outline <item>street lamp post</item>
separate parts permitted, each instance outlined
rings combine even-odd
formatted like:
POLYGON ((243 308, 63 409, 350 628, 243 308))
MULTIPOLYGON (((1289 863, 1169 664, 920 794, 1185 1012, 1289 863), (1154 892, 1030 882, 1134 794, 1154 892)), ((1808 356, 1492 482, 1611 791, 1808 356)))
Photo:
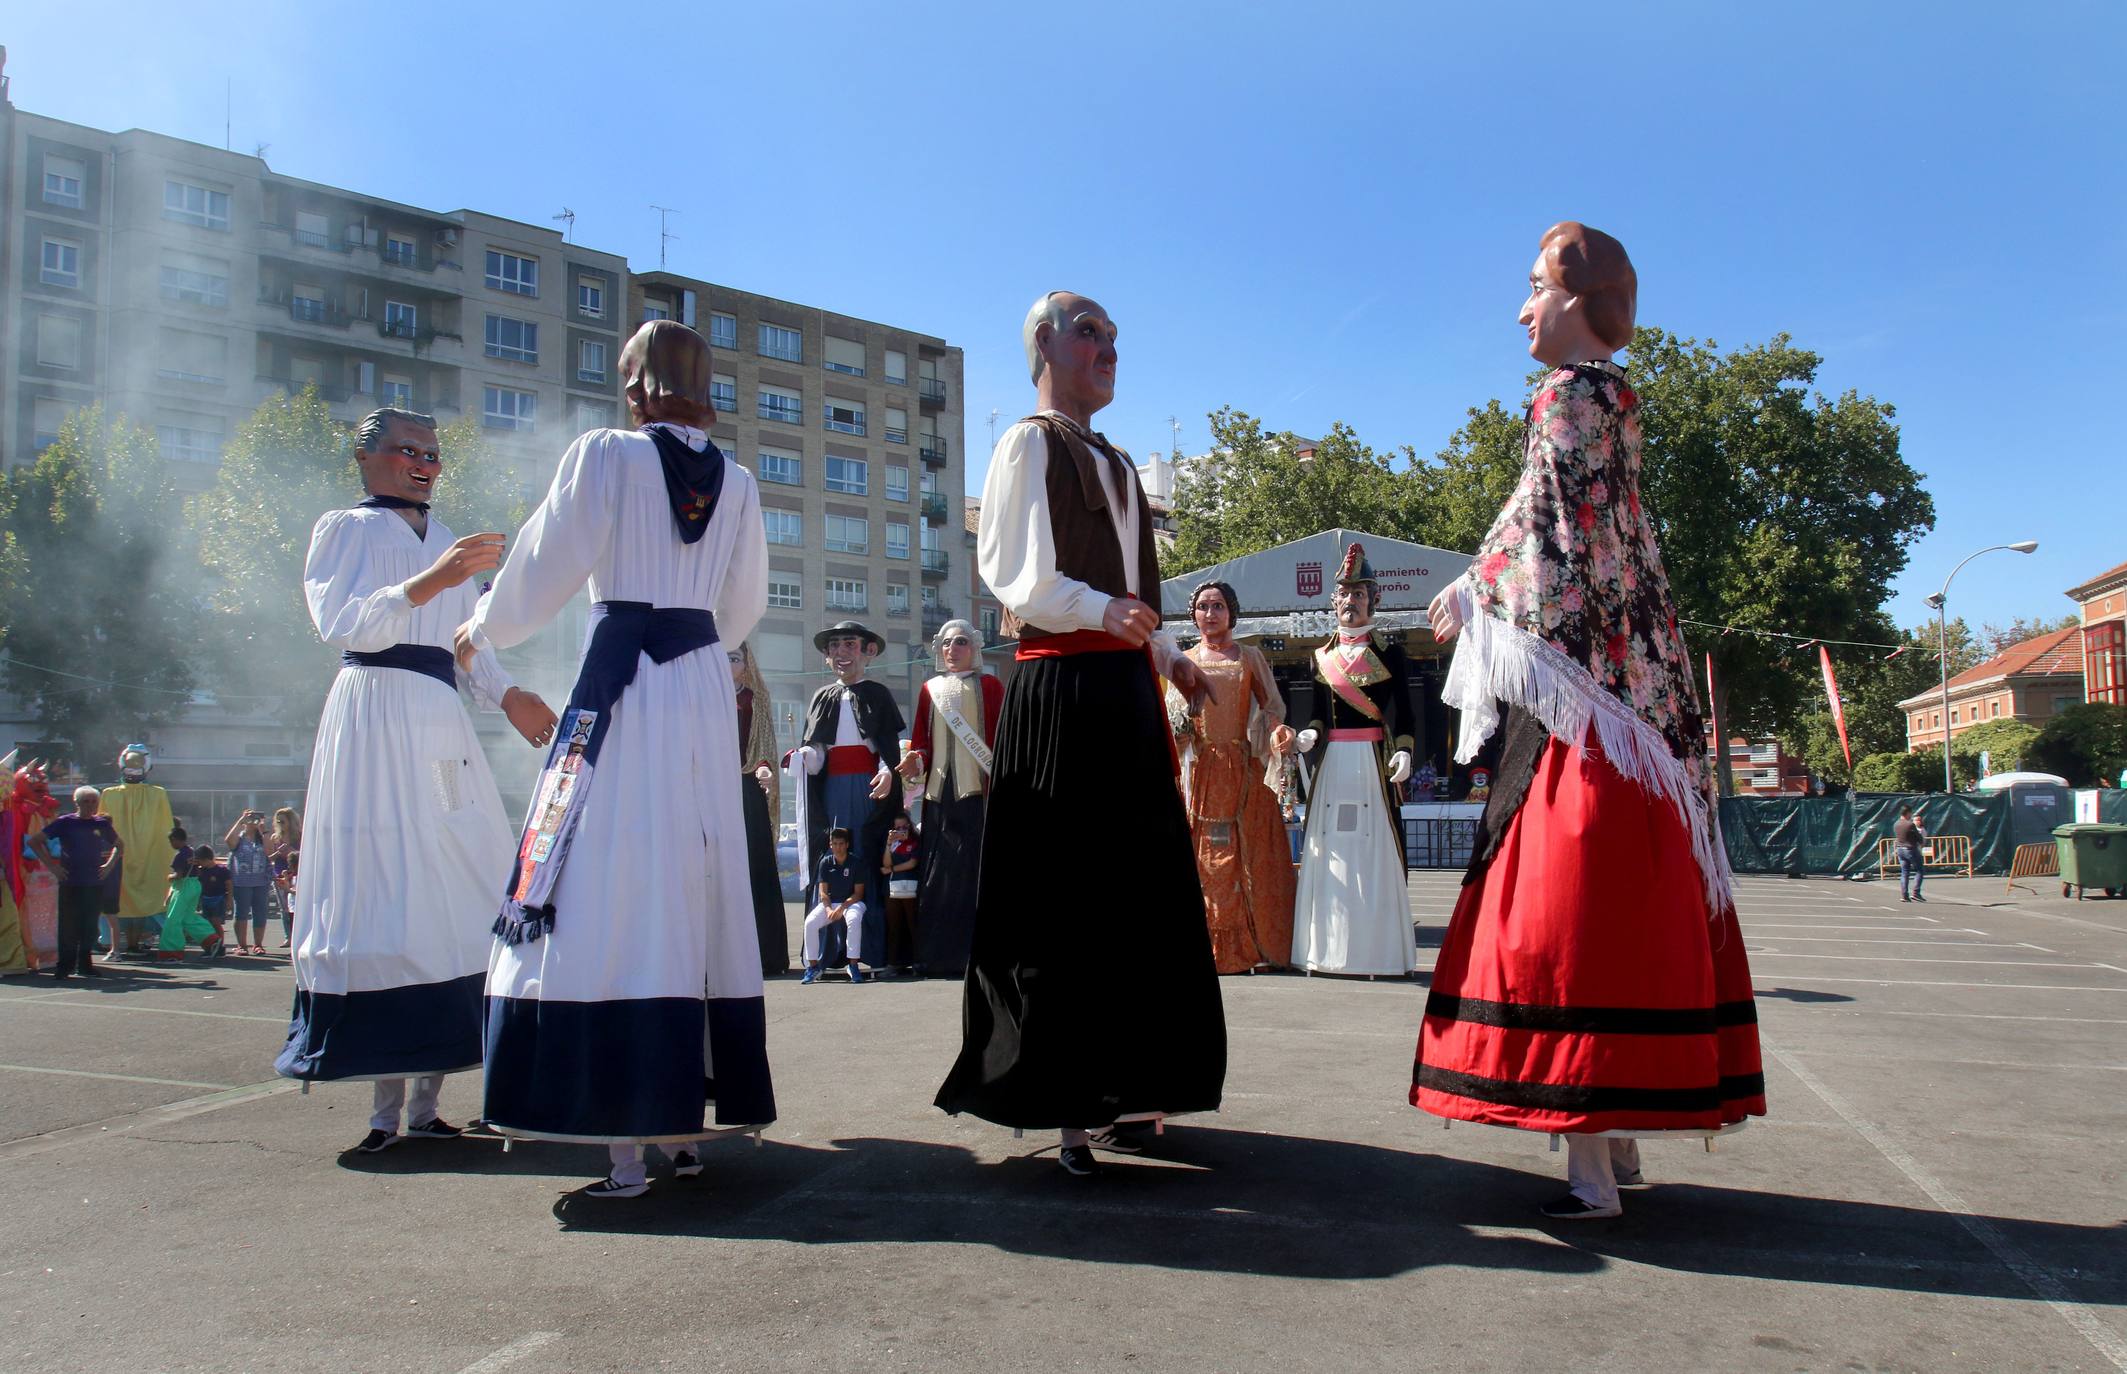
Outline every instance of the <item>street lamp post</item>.
POLYGON ((1941 675, 1941 696, 1945 789, 1946 795, 1954 793, 1950 752, 1951 740, 1951 725, 1946 630, 1946 605, 1949 586, 1963 566, 1987 551, 2011 550, 2025 554, 2036 552, 2038 541, 2027 540, 1988 547, 1969 555, 1954 567, 1939 592, 1926 598, 1924 603, 1938 611, 1938 646, 1941 675))

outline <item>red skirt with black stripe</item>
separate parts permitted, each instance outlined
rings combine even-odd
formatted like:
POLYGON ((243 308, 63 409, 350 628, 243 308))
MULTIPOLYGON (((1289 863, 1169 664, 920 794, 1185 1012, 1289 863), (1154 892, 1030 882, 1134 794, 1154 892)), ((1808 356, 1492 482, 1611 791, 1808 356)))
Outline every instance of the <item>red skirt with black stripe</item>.
POLYGON ((1728 906, 1709 921, 1704 883, 1684 824, 1671 804, 1617 773, 1591 739, 1587 752, 1550 740, 1526 797, 1481 876, 1463 887, 1436 967, 1421 1031, 1410 1101, 1442 1117, 1561 1133, 1712 1131, 1766 1111, 1751 978, 1734 909, 1728 906))

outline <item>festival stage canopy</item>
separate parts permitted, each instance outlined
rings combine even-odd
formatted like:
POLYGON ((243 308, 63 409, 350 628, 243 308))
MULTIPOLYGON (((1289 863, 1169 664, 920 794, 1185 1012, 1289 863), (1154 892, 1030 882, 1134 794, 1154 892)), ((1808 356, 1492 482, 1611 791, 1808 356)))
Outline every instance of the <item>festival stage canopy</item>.
POLYGON ((1425 608, 1435 594, 1468 569, 1471 555, 1353 530, 1333 529, 1162 581, 1161 595, 1163 619, 1187 623, 1189 594, 1203 582, 1217 580, 1231 584, 1241 604, 1241 619, 1235 630, 1241 636, 1325 634, 1333 627, 1328 598, 1347 546, 1360 542, 1379 582, 1382 607, 1375 621, 1384 629, 1407 629, 1425 626, 1425 608))

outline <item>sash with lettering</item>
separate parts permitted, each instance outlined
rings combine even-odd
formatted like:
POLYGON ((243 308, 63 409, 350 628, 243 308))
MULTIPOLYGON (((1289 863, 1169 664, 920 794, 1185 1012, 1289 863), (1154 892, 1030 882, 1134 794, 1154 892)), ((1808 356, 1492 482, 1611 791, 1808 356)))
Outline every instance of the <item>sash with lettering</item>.
POLYGON ((934 694, 931 699, 934 712, 969 751, 985 775, 989 775, 992 768, 992 754, 979 733, 954 706, 944 703, 934 694))
MULTIPOLYGON (((1322 677, 1340 699, 1371 721, 1382 721, 1382 711, 1363 691, 1359 682, 1352 676, 1338 652, 1342 642, 1334 640, 1317 648, 1315 655, 1316 666, 1322 677)), ((1377 662, 1369 641, 1366 650, 1360 661, 1370 663, 1366 676, 1368 680, 1376 680, 1385 667, 1377 662)))

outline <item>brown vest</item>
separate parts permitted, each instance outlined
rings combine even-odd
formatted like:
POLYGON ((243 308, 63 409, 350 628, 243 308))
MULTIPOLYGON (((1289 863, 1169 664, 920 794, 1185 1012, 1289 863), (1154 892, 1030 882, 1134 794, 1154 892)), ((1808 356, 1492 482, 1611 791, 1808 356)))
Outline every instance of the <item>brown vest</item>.
MULTIPOLYGON (((1126 568, 1099 471, 1099 464, 1129 461, 1117 451, 1114 459, 1087 441, 1076 427, 1044 413, 1024 420, 1042 430, 1047 446, 1046 499, 1056 551, 1058 573, 1115 598, 1128 595, 1126 568)), ((1156 612, 1159 608, 1160 584, 1152 518, 1146 498, 1133 476, 1123 484, 1136 500, 1139 529, 1138 576, 1140 595, 1156 612)), ((1025 641, 1054 633, 1027 623, 1006 612, 1005 631, 1025 641)))

